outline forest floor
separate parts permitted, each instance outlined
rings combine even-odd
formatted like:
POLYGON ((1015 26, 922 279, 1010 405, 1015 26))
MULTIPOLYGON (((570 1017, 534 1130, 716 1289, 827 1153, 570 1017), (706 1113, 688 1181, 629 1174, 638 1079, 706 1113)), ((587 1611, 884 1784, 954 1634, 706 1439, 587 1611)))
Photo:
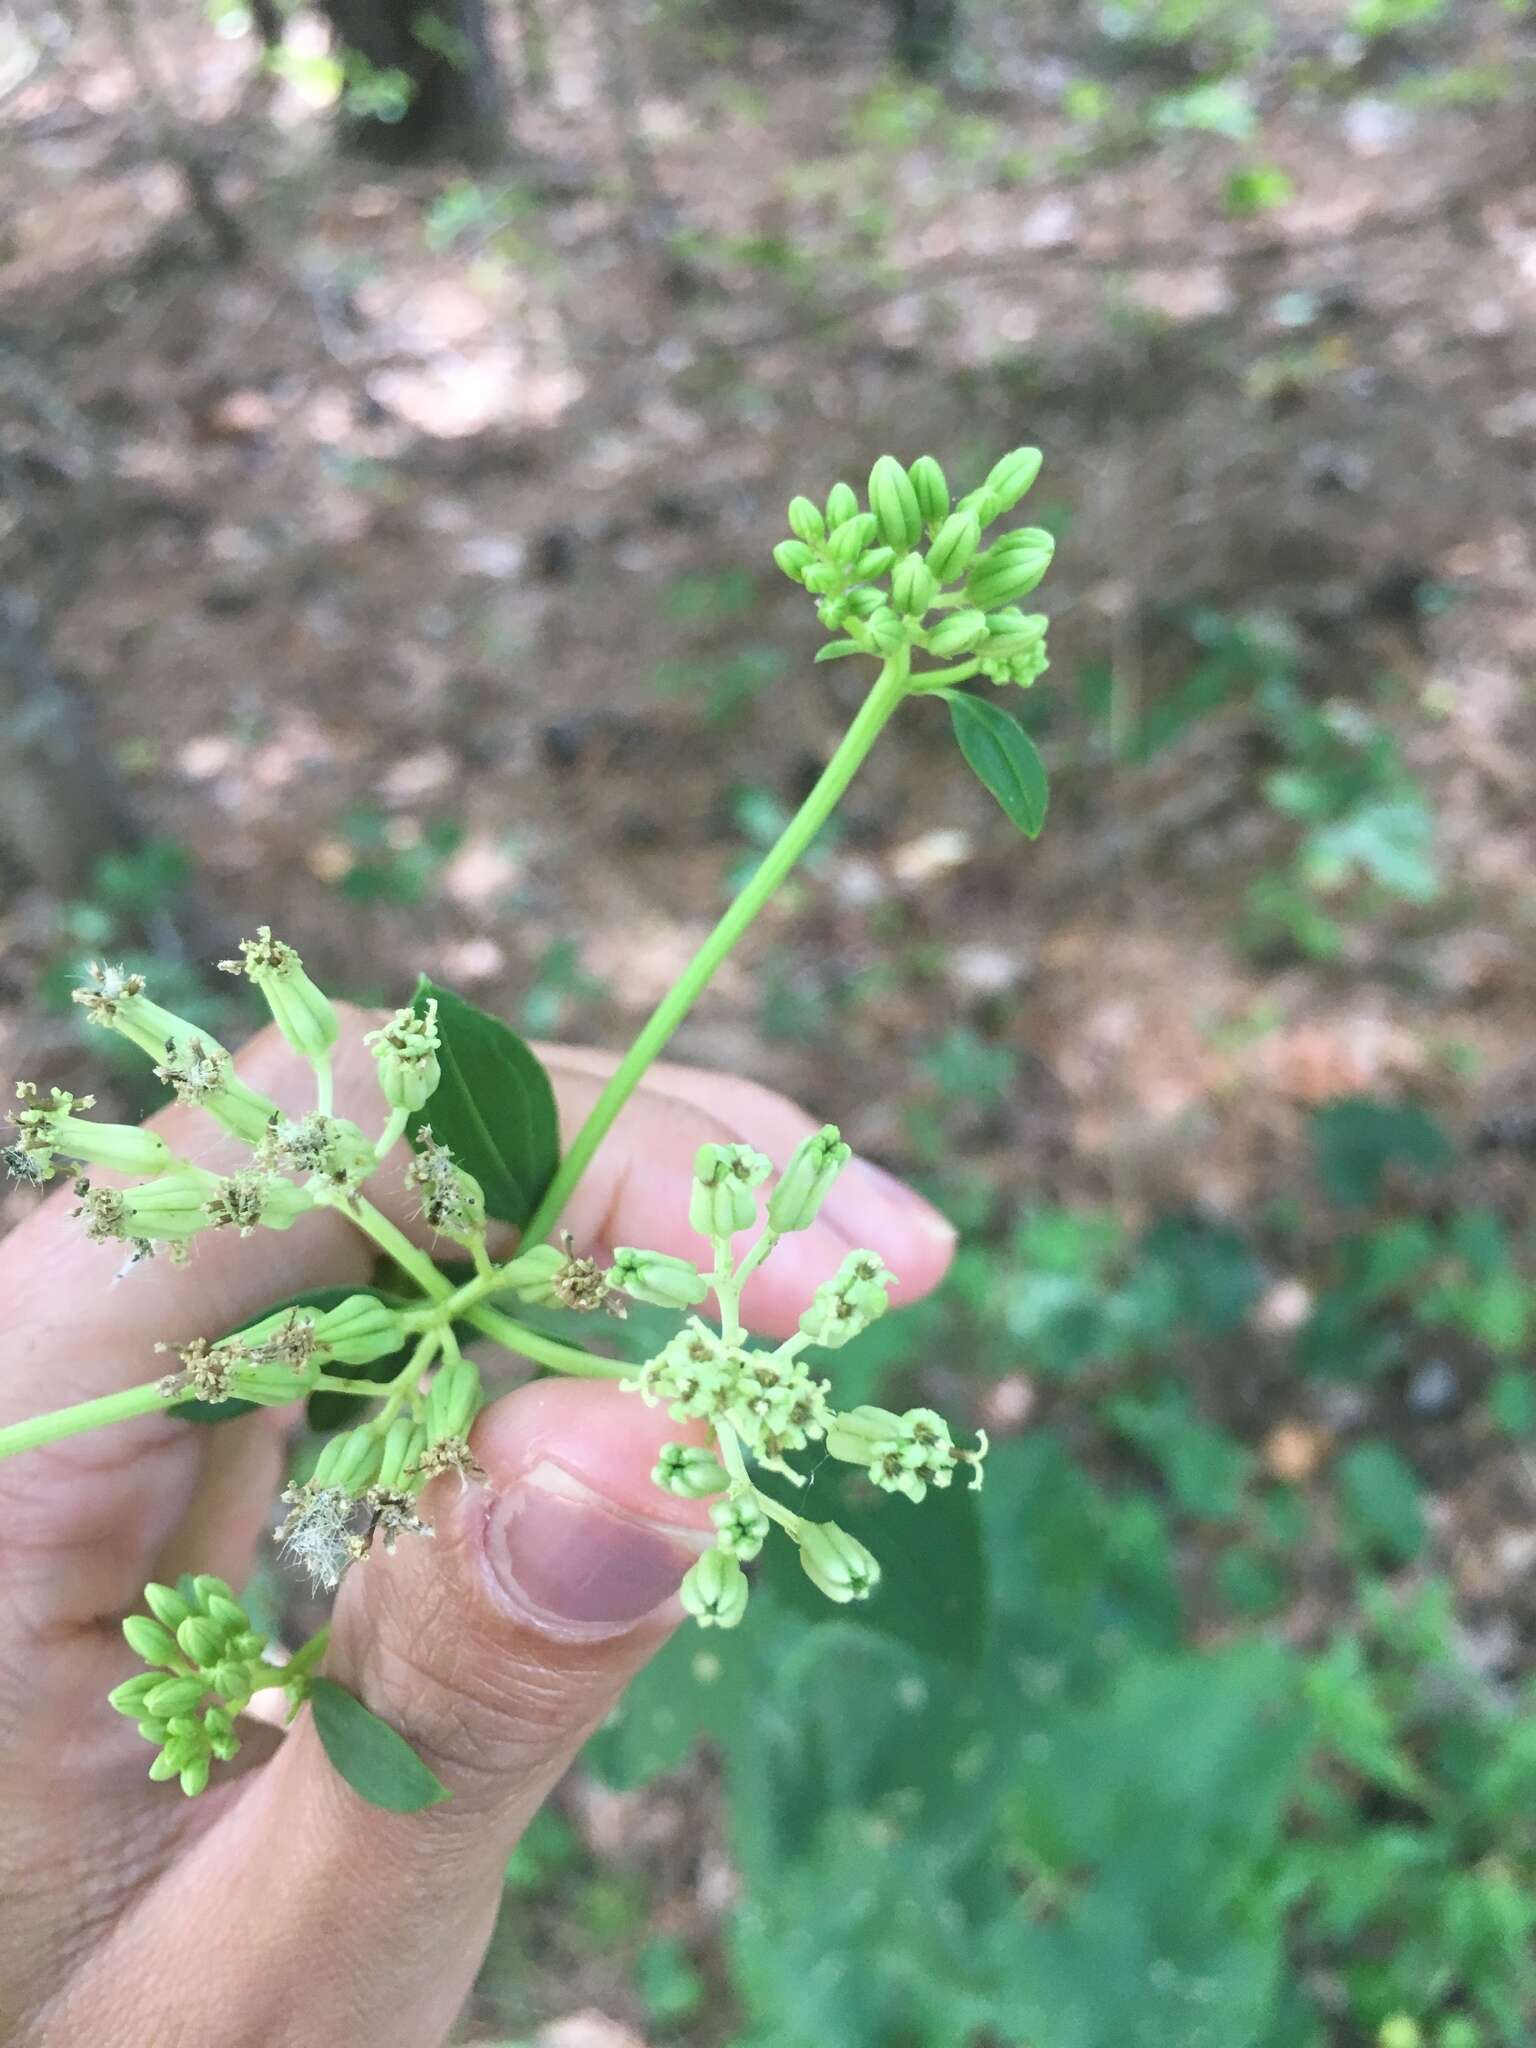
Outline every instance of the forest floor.
MULTIPOLYGON (((1420 76, 1509 77, 1536 49, 1528 24, 1491 4, 1343 60, 1319 9, 1297 4, 1244 87, 1261 127, 1249 145, 1180 121, 1191 80, 1059 19, 987 17, 949 102, 889 78, 874 29, 648 41, 627 93, 583 12, 559 28, 549 95, 518 94, 515 155, 501 175, 388 174, 336 157, 315 107, 193 16, 146 27, 138 73, 112 41, 83 33, 12 92, 0 162, 0 445, 13 503, 0 548, 160 849, 113 890, 20 877, 0 908, 0 1067, 75 1086, 91 1077, 56 991, 62 962, 163 883, 172 951, 184 871, 222 931, 270 920, 338 990, 393 999, 421 968, 540 1032, 613 1044, 632 1030, 716 916, 727 884, 824 760, 855 700, 852 665, 813 669, 814 619, 769 560, 789 495, 931 448, 964 484, 1000 449, 1033 440, 1047 452, 1033 516, 1059 529, 1051 667, 1030 706, 1055 785, 1050 828, 1023 848, 914 705, 852 793, 835 844, 764 922, 678 1039, 680 1057, 741 1070, 797 1095, 889 1166, 928 1169, 912 1110, 942 1100, 947 1161, 1013 1199, 1240 1218, 1293 1185, 1316 1106, 1362 1093, 1422 1103, 1460 1134, 1510 1129, 1536 1108, 1532 458, 1536 453, 1536 199, 1528 94, 1409 91, 1420 76), (1258 618, 1302 704, 1368 719, 1395 761, 1391 796, 1432 816, 1431 881, 1300 894, 1340 926, 1330 957, 1275 935, 1241 943, 1256 884, 1293 873, 1302 825, 1268 783, 1289 761, 1251 691, 1181 708, 1203 633, 1258 618), (206 157, 247 247, 222 263, 175 163, 206 157), (1229 181, 1252 161, 1287 173, 1289 196, 1249 214, 1229 181), (1015 1084, 998 1100, 951 1071, 1001 1050, 1015 1084), (1145 761, 1123 740, 1166 711, 1175 739, 1145 761)), ((1398 1403, 1389 1426, 1443 1478, 1444 1541, 1489 1610, 1536 1624, 1494 1540, 1533 1506, 1519 1456, 1398 1403)), ((1530 1169, 1494 1148, 1461 1193, 1525 1226, 1530 1169)), ((1334 1418, 1291 1395, 1244 1425, 1277 1459, 1334 1418)), ((539 2037, 566 2048, 638 2038, 598 2020, 539 2037)), ((1283 1271, 1266 1301, 1276 1328, 1301 1314, 1283 1271)))

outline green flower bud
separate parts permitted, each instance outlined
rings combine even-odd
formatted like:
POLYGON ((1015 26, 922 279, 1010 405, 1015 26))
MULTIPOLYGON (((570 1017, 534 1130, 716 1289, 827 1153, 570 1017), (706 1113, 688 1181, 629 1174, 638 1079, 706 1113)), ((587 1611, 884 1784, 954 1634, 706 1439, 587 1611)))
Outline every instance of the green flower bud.
POLYGON ((922 536, 923 519, 916 493, 905 469, 892 455, 882 455, 874 464, 869 481, 869 502, 881 540, 901 552, 915 547, 922 536))
POLYGON ((682 1605, 702 1626, 735 1627, 744 1616, 749 1593, 748 1583, 738 1559, 719 1549, 712 1549, 704 1554, 687 1573, 678 1592, 682 1605))
POLYGON ((192 1759, 184 1765, 179 1774, 182 1792, 189 1797, 196 1797, 206 1788, 210 1774, 210 1757, 205 1754, 192 1759))
POLYGON ((737 1499, 716 1502, 709 1511, 717 1532, 717 1545, 720 1550, 743 1561, 755 1558, 761 1550, 770 1530, 769 1519, 749 1495, 737 1499))
POLYGON ((254 1630, 248 1630, 233 1638, 229 1645, 229 1654, 230 1658, 249 1662, 260 1657, 266 1646, 266 1638, 254 1630))
POLYGON ((857 1250, 846 1257, 834 1278, 817 1289, 811 1303, 800 1317, 799 1330, 823 1348, 838 1349, 860 1333, 889 1308, 887 1286, 894 1278, 875 1253, 857 1250))
POLYGON ((116 1687, 107 1696, 109 1705, 118 1713, 130 1719, 138 1720, 145 1717, 145 1705, 148 1695, 164 1681, 157 1672, 147 1672, 135 1676, 116 1687))
POLYGON ((876 519, 871 513, 858 513, 832 530, 827 541, 827 552, 833 561, 844 567, 854 564, 874 540, 876 533, 876 519))
POLYGON ((143 1739, 158 1746, 162 1744, 170 1730, 167 1722, 153 1717, 146 1717, 137 1722, 137 1731, 143 1739))
POLYGON ((1383 2022, 1377 2034, 1378 2048, 1423 2048, 1424 2037, 1416 2021, 1410 2015, 1401 2014, 1390 2017, 1383 2022))
POLYGON ((955 508, 957 512, 973 516, 983 531, 999 514, 1000 508, 994 495, 991 491, 983 487, 968 493, 959 500, 955 508))
POLYGON ((228 1658, 215 1665, 210 1673, 211 1689, 227 1701, 242 1702, 249 1696, 251 1677, 250 1663, 228 1658))
POLYGON ((838 590, 845 579, 845 571, 834 563, 817 561, 806 568, 800 580, 807 591, 815 595, 824 595, 838 590))
POLYGON ((886 545, 864 551, 854 565, 854 575, 862 581, 870 581, 882 577, 892 566, 897 558, 896 551, 886 545))
POLYGON ((934 527, 946 518, 950 506, 950 494, 943 470, 933 456, 923 455, 909 467, 908 475, 924 521, 934 527))
POLYGON ((1043 641, 1049 625, 1049 619, 1043 614, 1025 614, 1014 607, 988 615, 988 635, 981 651, 986 659, 1011 658, 1034 651, 1043 641))
POLYGON ((295 1051, 312 1060, 324 1057, 339 1038, 339 1023, 333 1005, 306 973, 299 955, 282 941, 274 939, 269 926, 259 926, 257 939, 240 941, 240 958, 219 963, 221 971, 246 977, 261 990, 281 1034, 295 1051))
POLYGON ((167 1782, 171 1779, 179 1776, 182 1767, 179 1762, 173 1761, 169 1750, 162 1750, 151 1763, 148 1773, 149 1778, 155 1782, 167 1782))
POLYGON ((440 1084, 441 1072, 438 1056, 441 1042, 437 1024, 437 1000, 429 999, 420 1018, 410 1009, 399 1010, 387 1025, 364 1035, 364 1042, 374 1052, 380 1089, 389 1108, 414 1113, 422 1109, 440 1084))
POLYGON ((927 565, 940 585, 951 582, 965 572, 979 547, 981 528, 973 514, 959 510, 944 521, 926 555, 927 565))
POLYGON ((204 1725, 213 1755, 220 1761, 231 1761, 238 1752, 241 1746, 232 1718, 224 1709, 210 1708, 204 1716, 204 1725))
POLYGON ((863 1466, 869 1465, 877 1452, 898 1441, 901 1433, 901 1418, 892 1411, 865 1405, 838 1415, 828 1428, 825 1441, 829 1454, 842 1461, 863 1466))
POLYGON ((999 460, 988 473, 984 486, 996 506, 995 516, 1011 511, 1036 481, 1042 462, 1042 453, 1038 448, 1022 447, 1010 452, 999 460))
POLYGON ((392 1493, 404 1490, 402 1483, 407 1472, 425 1448, 425 1434, 412 1415, 406 1413, 396 1418, 386 1434, 378 1472, 375 1483, 382 1491, 392 1493))
POLYGON ((228 1582, 214 1574, 198 1574, 193 1581, 193 1586, 200 1608, 206 1609, 206 1604, 216 1597, 229 1601, 234 1601, 233 1590, 228 1582))
POLYGON ((776 545, 773 550, 773 558, 782 571, 791 581, 805 583, 805 572, 816 563, 815 550, 801 540, 785 540, 776 545))
POLYGON ((826 519, 829 528, 834 528, 842 524, 855 515, 859 509, 857 497, 851 486, 839 480, 832 488, 826 501, 826 519))
POLYGON ((988 638, 986 614, 972 608, 957 611, 944 618, 928 632, 926 640, 928 651, 937 657, 947 659, 974 650, 988 638))
POLYGON ((708 1282, 692 1262, 672 1256, 629 1248, 616 1248, 614 1264, 605 1277, 608 1287, 628 1293, 633 1299, 661 1307, 679 1310, 702 1303, 708 1292, 708 1282))
POLYGON ((757 1216, 757 1204, 752 1192, 772 1170, 770 1161, 745 1145, 708 1145, 703 1146, 696 1157, 693 1190, 690 1205, 690 1227, 700 1236, 716 1240, 727 1239, 752 1226, 757 1216))
POLYGON ((473 1360, 461 1356, 447 1361, 435 1375, 428 1393, 426 1412, 427 1441, 432 1445, 453 1439, 465 1439, 483 1401, 483 1385, 478 1367, 473 1360))
POLYGON ((319 1376, 321 1363, 318 1354, 309 1364, 297 1369, 279 1365, 261 1365, 238 1369, 233 1373, 227 1398, 245 1400, 259 1406, 282 1407, 305 1396, 319 1376))
POLYGON ((372 1295, 356 1294, 319 1317, 315 1327, 315 1341, 332 1359, 345 1364, 361 1365, 374 1362, 402 1348, 408 1337, 399 1311, 372 1295))
POLYGON ((767 1211, 768 1227, 776 1236, 810 1228, 837 1177, 851 1157, 851 1148, 841 1140, 837 1127, 828 1124, 801 1141, 793 1153, 769 1199, 767 1211))
POLYGON ((893 610, 888 607, 882 607, 873 614, 866 624, 873 644, 880 653, 887 655, 893 654, 906 643, 908 632, 906 622, 893 610))
POLYGON ((1025 529, 1024 535, 1009 537, 1018 541, 1029 536, 1029 544, 1004 547, 1000 543, 976 559, 966 580, 965 593, 967 600, 985 611, 992 611, 1033 590, 1043 578, 1050 565, 1054 544, 1051 536, 1038 529, 1025 529))
POLYGON ((879 1565, 868 1549, 834 1523, 802 1523, 799 1536, 801 1568, 826 1597, 841 1605, 867 1596, 880 1579, 879 1565))
POLYGON ((122 1625, 123 1634, 129 1646, 139 1658, 147 1664, 172 1667, 180 1661, 178 1649, 174 1638, 166 1628, 144 1616, 134 1615, 127 1618, 122 1625))
POLYGON ((204 1601, 203 1605, 205 1616, 220 1630, 222 1637, 229 1638, 250 1628, 249 1618, 243 1607, 231 1597, 213 1591, 204 1601))
POLYGON ((224 1650, 226 1633, 210 1619, 202 1616, 189 1616, 175 1632, 179 1647, 190 1662, 199 1667, 206 1668, 217 1664, 224 1650))
POLYGON ((190 1712, 200 1703, 208 1687, 201 1676, 168 1678, 157 1686, 146 1696, 144 1704, 149 1715, 167 1719, 190 1712))
POLYGON ((933 602, 938 588, 934 575, 920 557, 911 554, 900 562, 893 573, 891 588, 892 602, 898 611, 910 617, 921 618, 933 602))
POLYGON ((663 1490, 680 1497, 697 1499, 724 1492, 730 1484, 729 1476, 711 1451, 705 1447, 679 1444, 665 1444, 651 1475, 654 1483, 663 1490))
POLYGON ((144 1601, 158 1620, 168 1629, 174 1631, 194 1610, 176 1589, 153 1582, 146 1585, 143 1592, 144 1601))
POLYGON ((792 532, 801 543, 813 544, 825 539, 826 524, 821 511, 808 497, 798 495, 790 501, 787 513, 787 522, 792 532))
POLYGON ((884 599, 879 591, 872 589, 856 589, 847 594, 847 609, 856 617, 866 621, 884 607, 884 599))

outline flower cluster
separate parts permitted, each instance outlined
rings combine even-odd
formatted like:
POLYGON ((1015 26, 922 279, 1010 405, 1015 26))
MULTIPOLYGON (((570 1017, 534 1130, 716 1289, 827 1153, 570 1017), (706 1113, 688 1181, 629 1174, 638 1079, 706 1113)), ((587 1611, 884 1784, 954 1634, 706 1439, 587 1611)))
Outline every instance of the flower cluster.
POLYGON ((456 1352, 435 1373, 423 1401, 391 1414, 389 1406, 375 1421, 329 1438, 307 1480, 289 1486, 281 1498, 290 1511, 278 1533, 286 1555, 309 1575, 316 1589, 334 1588, 350 1564, 366 1559, 376 1542, 389 1554, 402 1534, 431 1536, 433 1527, 418 1513, 417 1499, 434 1478, 452 1471, 462 1482, 485 1476, 468 1448, 468 1432, 484 1398, 479 1368, 456 1352))
MULTIPOLYGON (((774 549, 779 568, 817 598, 818 619, 831 632, 842 635, 819 650, 818 661, 860 653, 889 658, 905 646, 961 667, 933 677, 949 683, 971 674, 1028 687, 1048 666, 1045 616, 1021 612, 1015 601, 1035 589, 1051 564, 1054 537, 1039 527, 1005 533, 982 549, 983 530, 1015 507, 1036 479, 1042 459, 1038 449, 1021 447, 1000 459, 981 486, 953 504, 945 475, 934 457, 922 456, 907 468, 891 455, 880 456, 869 476, 866 510, 849 483, 835 483, 823 507, 800 495, 787 508, 792 537, 774 549)), ((921 689, 926 678, 915 672, 912 685, 921 689)))
POLYGON ((241 1747, 234 1723, 259 1688, 286 1684, 294 1708, 303 1698, 303 1678, 265 1662, 266 1641, 223 1579, 207 1575, 183 1579, 177 1588, 152 1583, 144 1589, 151 1616, 131 1615, 122 1626, 129 1648, 152 1669, 119 1685, 108 1697, 111 1707, 137 1723, 139 1733, 158 1750, 148 1775, 157 1781, 179 1778, 183 1792, 193 1797, 206 1787, 213 1760, 230 1761, 241 1747))
POLYGON ((825 1595, 841 1605, 865 1597, 879 1580, 879 1564, 863 1545, 835 1524, 799 1517, 753 1482, 746 1460, 803 1488, 808 1478, 787 1461, 819 1445, 835 1458, 863 1468, 875 1485, 921 1502, 929 1486, 947 1487, 961 1463, 969 1466, 978 1485, 985 1438, 975 1452, 958 1450, 943 1419, 926 1408, 898 1414, 868 1406, 837 1413, 830 1379, 819 1377, 805 1354, 810 1347, 836 1352, 887 1311, 893 1276, 875 1252, 855 1250, 814 1293, 793 1336, 771 1349, 752 1344, 738 1319, 741 1288, 785 1233, 808 1228, 850 1154, 834 1126, 827 1126, 801 1143, 768 1197, 758 1240, 736 1262, 732 1242, 760 1222, 760 1189, 772 1173, 770 1160, 746 1145, 705 1145, 697 1155, 690 1207, 691 1226, 710 1243, 715 1262, 709 1275, 685 1258, 628 1248, 618 1249, 606 1283, 637 1300, 682 1311, 716 1295, 718 1327, 695 1314, 625 1386, 678 1419, 708 1424, 713 1445, 666 1444, 652 1475, 656 1485, 679 1496, 710 1500, 716 1542, 684 1580, 682 1603, 703 1626, 733 1627, 745 1612, 749 1589, 742 1566, 757 1556, 776 1521, 796 1544, 802 1568, 825 1595))

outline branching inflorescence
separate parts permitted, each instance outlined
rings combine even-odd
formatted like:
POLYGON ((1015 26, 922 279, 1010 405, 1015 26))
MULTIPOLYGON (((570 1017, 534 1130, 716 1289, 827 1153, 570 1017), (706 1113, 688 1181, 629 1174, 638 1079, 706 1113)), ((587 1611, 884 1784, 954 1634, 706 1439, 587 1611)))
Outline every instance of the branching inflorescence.
MULTIPOLYGON (((692 1429, 695 1440, 665 1445, 652 1476, 663 1490, 708 1502, 716 1540, 689 1572, 680 1598, 701 1625, 733 1627, 747 1609, 749 1564, 778 1526, 820 1592, 839 1605, 867 1598, 881 1576, 875 1556, 837 1524, 800 1515, 760 1480, 771 1476, 797 1496, 822 1458, 860 1469, 875 1487, 916 1503, 961 1475, 980 1485, 986 1439, 962 1449, 932 1409, 837 1408, 835 1354, 886 1311, 894 1277, 872 1251, 854 1251, 814 1291, 793 1334, 773 1348, 753 1342, 740 1319, 743 1286, 786 1234, 810 1228, 850 1152, 831 1124, 805 1138, 774 1179, 770 1159, 746 1145, 705 1145, 696 1161, 688 1221, 709 1252, 705 1265, 643 1248, 618 1248, 609 1267, 546 1240, 613 1118, 728 952, 813 838, 896 707, 908 696, 944 696, 965 758, 1022 830, 1037 832, 1044 809, 1044 773, 1025 734, 1004 712, 955 688, 972 677, 1027 686, 1045 669, 1045 618, 1015 608, 1049 566, 1051 536, 1031 527, 981 547, 983 529, 1024 495, 1039 468, 1038 451, 1018 449, 955 506, 936 461, 877 461, 863 509, 848 484, 836 484, 823 507, 796 497, 777 563, 812 594, 833 640, 817 659, 874 655, 879 677, 814 790, 624 1058, 564 1157, 533 1158, 547 1080, 522 1042, 457 998, 424 984, 412 1006, 366 1034, 381 1097, 376 1129, 334 1113, 331 1065, 342 1021, 295 951, 264 926, 221 966, 259 989, 285 1042, 314 1070, 314 1107, 294 1116, 246 1083, 217 1039, 154 1002, 143 975, 98 963, 75 995, 89 1021, 135 1044, 176 1097, 218 1123, 243 1156, 219 1173, 181 1156, 156 1132, 92 1119, 93 1099, 20 1083, 7 1165, 35 1185, 70 1170, 80 1224, 93 1240, 120 1244, 126 1269, 154 1256, 183 1261, 204 1232, 285 1230, 317 1208, 335 1211, 371 1239, 387 1268, 376 1286, 285 1302, 244 1328, 176 1345, 173 1365, 153 1382, 0 1430, 0 1457, 127 1417, 200 1403, 209 1418, 338 1394, 367 1404, 360 1424, 335 1431, 284 1494, 283 1551, 323 1589, 374 1551, 432 1531, 423 1497, 434 1484, 483 1478, 469 1441, 484 1394, 479 1368, 459 1347, 466 1328, 552 1370, 611 1379, 692 1429), (528 1309, 621 1312, 626 1299, 678 1312, 678 1329, 637 1371, 550 1336, 525 1318, 528 1309), (472 1091, 488 1033, 533 1105, 532 1122, 499 1134, 500 1093, 472 1091), (394 1175, 447 1257, 431 1258, 368 1198, 370 1181, 394 1175), (521 1143, 537 1185, 522 1205, 507 1192, 507 1161, 521 1143), (522 1249, 498 1259, 492 1246, 498 1220, 520 1227, 522 1249)), ((281 1685, 294 1712, 308 1696, 324 1651, 324 1631, 279 1667, 227 1584, 207 1576, 145 1590, 150 1613, 124 1625, 128 1643, 151 1669, 111 1695, 158 1751, 151 1773, 195 1794, 238 1745, 235 1722, 257 1690, 281 1685)))

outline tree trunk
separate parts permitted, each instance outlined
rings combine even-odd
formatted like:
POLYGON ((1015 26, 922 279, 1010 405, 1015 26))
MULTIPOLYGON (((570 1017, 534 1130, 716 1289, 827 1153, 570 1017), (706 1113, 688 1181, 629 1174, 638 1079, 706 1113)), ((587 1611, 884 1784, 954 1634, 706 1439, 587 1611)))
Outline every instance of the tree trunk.
POLYGON ((408 164, 444 159, 483 165, 497 160, 505 146, 503 89, 488 33, 485 0, 321 0, 339 56, 353 74, 347 80, 355 105, 343 117, 346 144, 382 161, 408 164), (366 108, 369 82, 379 72, 404 78, 409 96, 400 118, 383 118, 366 108))

